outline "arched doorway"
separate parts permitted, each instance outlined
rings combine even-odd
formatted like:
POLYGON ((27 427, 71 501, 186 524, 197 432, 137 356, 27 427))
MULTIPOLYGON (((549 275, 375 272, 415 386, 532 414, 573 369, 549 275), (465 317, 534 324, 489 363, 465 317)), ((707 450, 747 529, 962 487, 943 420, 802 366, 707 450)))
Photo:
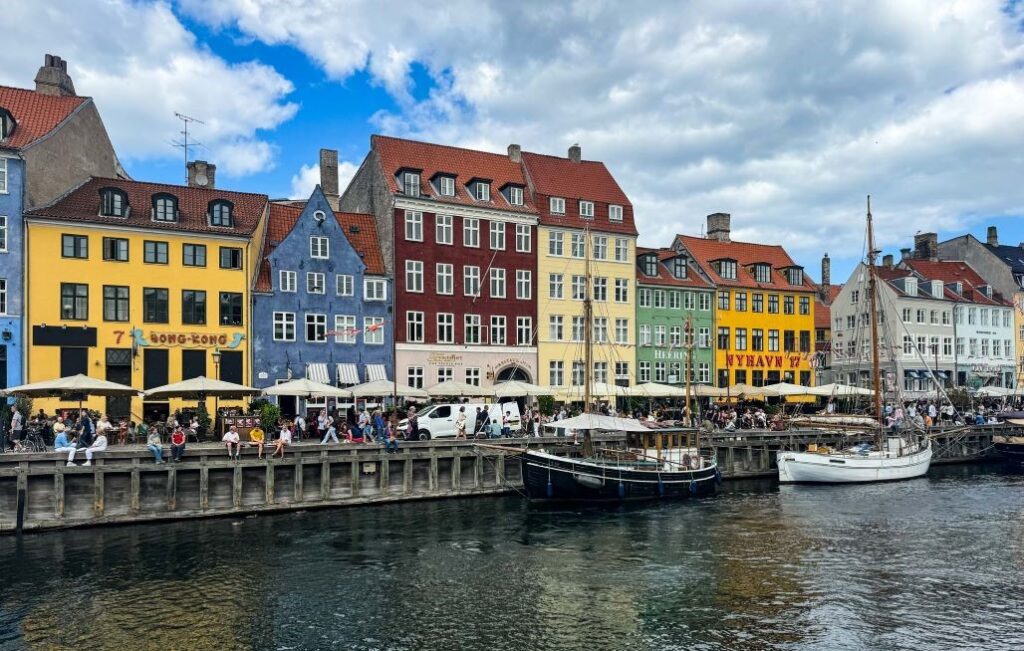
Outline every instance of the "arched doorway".
POLYGON ((521 366, 509 366, 499 371, 494 382, 498 383, 510 381, 519 381, 529 383, 531 383, 531 378, 526 369, 521 366))

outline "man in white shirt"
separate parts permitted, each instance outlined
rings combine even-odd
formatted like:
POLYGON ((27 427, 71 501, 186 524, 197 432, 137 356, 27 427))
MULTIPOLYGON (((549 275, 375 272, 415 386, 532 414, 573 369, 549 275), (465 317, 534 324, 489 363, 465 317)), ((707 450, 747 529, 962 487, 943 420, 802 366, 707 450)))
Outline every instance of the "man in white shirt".
MULTIPOLYGON (((82 466, 92 466, 91 462, 95 453, 106 451, 108 444, 107 438, 103 430, 99 430, 96 438, 90 446, 85 449, 86 461, 82 466)), ((67 465, 70 466, 74 465, 74 457, 78 449, 73 447, 69 452, 67 465)))
POLYGON ((295 423, 295 435, 300 441, 305 433, 306 429, 306 424, 304 418, 301 413, 296 416, 294 423, 295 423))

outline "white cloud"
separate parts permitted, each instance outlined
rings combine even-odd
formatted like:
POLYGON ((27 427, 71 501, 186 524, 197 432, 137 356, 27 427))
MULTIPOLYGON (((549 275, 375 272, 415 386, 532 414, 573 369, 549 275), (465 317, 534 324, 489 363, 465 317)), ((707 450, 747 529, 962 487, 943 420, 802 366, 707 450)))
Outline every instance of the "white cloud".
POLYGON ((193 137, 205 145, 192 155, 217 163, 227 175, 242 175, 267 169, 272 163, 273 149, 258 135, 260 130, 272 130, 295 114, 298 106, 285 100, 293 85, 271 67, 257 62, 230 64, 208 50, 181 24, 168 5, 118 2, 84 3, 72 2, 50 3, 13 2, 5 4, 5 21, 18 28, 7 31, 0 69, 0 83, 29 88, 46 51, 66 58, 77 92, 94 97, 117 151, 126 161, 181 156, 167 141, 180 139, 181 123, 173 116, 176 111, 201 119, 206 124, 192 125, 193 137))
POLYGON ((294 6, 267 0, 227 0, 213 4, 188 0, 185 9, 212 24, 234 27, 251 38, 298 47, 338 81, 363 69, 397 99, 398 109, 374 115, 374 126, 390 133, 501 151, 511 141, 533 150, 562 154, 570 143, 581 142, 585 156, 606 161, 634 202, 644 244, 663 245, 677 232, 698 233, 706 213, 733 212, 736 237, 783 243, 802 258, 815 258, 828 249, 834 258, 856 256, 860 249, 864 194, 873 193, 882 244, 902 246, 916 230, 961 229, 979 215, 1024 215, 1024 184, 1019 183, 1024 101, 1024 9, 996 0, 791 0, 766 7, 760 0, 626 3, 580 2, 528 5, 500 2, 405 5, 400 11, 382 12, 378 3, 311 1, 294 6), (411 86, 415 65, 427 71, 434 84, 427 95, 411 86))
MULTIPOLYGON (((290 199, 308 199, 316 185, 320 183, 320 169, 318 164, 307 165, 303 164, 298 172, 291 177, 291 186, 290 199)), ((344 189, 352 179, 358 169, 358 164, 347 161, 340 161, 338 170, 339 178, 339 188, 344 189)))

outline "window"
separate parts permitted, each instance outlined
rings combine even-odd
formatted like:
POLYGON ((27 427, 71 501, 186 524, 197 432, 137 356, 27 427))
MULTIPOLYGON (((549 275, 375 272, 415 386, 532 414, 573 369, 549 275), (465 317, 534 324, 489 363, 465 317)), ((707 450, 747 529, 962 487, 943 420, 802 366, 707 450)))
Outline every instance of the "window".
POLYGON ((220 247, 220 268, 238 270, 242 269, 242 249, 231 247, 220 247))
POLYGON ((517 329, 517 345, 522 346, 528 346, 532 344, 533 336, 532 321, 532 317, 517 317, 516 327, 517 329))
POLYGON ((183 290, 182 295, 182 323, 192 325, 204 325, 206 322, 206 292, 197 290, 183 290))
POLYGON ((549 233, 549 255, 556 256, 562 256, 564 249, 564 233, 559 231, 553 231, 549 233))
POLYGON ((167 242, 148 241, 144 241, 144 262, 150 264, 168 264, 169 254, 169 246, 167 242))
POLYGON ((423 367, 415 366, 411 366, 407 368, 407 382, 409 386, 413 388, 422 389, 424 385, 424 372, 423 367))
POLYGON ((314 259, 329 259, 329 238, 322 236, 310 236, 310 256, 314 259))
POLYGON ((406 311, 406 336, 407 342, 414 343, 422 343, 424 340, 424 313, 420 311, 406 311))
POLYGON ((638 341, 639 346, 650 346, 652 342, 651 333, 651 326, 648 324, 642 324, 639 326, 638 341))
MULTIPOLYGON (((437 383, 452 381, 454 378, 454 369, 451 367, 437 367, 437 383)), ((445 417, 450 416, 451 408, 449 407, 442 407, 433 414, 434 417, 445 417)))
POLYGON ((607 383, 608 377, 608 362, 594 362, 593 367, 593 381, 596 383, 607 383))
POLYGON ((603 277, 595 277, 593 280, 593 300, 599 302, 607 302, 607 278, 603 277))
POLYGON ((686 291, 683 293, 684 301, 684 310, 691 311, 695 309, 695 294, 690 291, 686 291))
POLYGON ((178 215, 177 200, 173 195, 163 194, 158 194, 153 196, 152 218, 157 221, 172 222, 177 221, 178 215))
POLYGON ((307 272, 307 294, 325 294, 325 276, 323 273, 315 272, 307 272))
POLYGON ((336 274, 336 294, 340 296, 354 296, 354 276, 346 274, 336 274))
POLYGON ((747 332, 746 328, 735 328, 735 350, 740 351, 745 351, 747 348, 747 332))
POLYGON ((724 279, 736 280, 736 261, 732 260, 721 260, 717 262, 719 275, 724 279))
POLYGON ((756 282, 761 283, 771 283, 771 266, 767 264, 759 263, 753 266, 754 276, 756 282))
POLYGON ((729 310, 730 308, 729 291, 723 290, 718 292, 718 310, 729 310))
POLYGON ((656 255, 646 255, 641 257, 641 264, 643 272, 646 276, 653 277, 658 276, 658 266, 656 255))
POLYGON ((564 323, 562 315, 549 315, 549 329, 548 340, 554 342, 560 341, 563 339, 564 333, 563 327, 564 323))
POLYGON ((751 350, 757 352, 763 351, 764 343, 764 330, 759 328, 751 330, 751 350))
POLYGON ((770 329, 768 332, 768 352, 779 352, 779 330, 770 329))
POLYGON ((295 336, 296 318, 295 313, 287 312, 273 312, 273 341, 295 341, 295 336))
POLYGON ((464 316, 464 343, 470 345, 481 344, 481 319, 480 315, 472 315, 468 314, 464 316))
POLYGON ((62 236, 62 257, 69 258, 73 258, 88 259, 88 240, 86 236, 72 235, 66 234, 62 236))
MULTIPOLYGON (((207 259, 206 245, 192 244, 183 244, 183 266, 205 267, 207 259)), ((293 289, 289 291, 294 291, 294 287, 293 289)))
POLYGON ((628 292, 629 283, 628 279, 620 278, 615 278, 614 298, 615 302, 622 303, 627 303, 629 299, 629 290, 628 292))
POLYGON ((810 315, 810 301, 809 297, 800 297, 800 315, 810 315))
POLYGON ((490 332, 490 343, 493 345, 506 345, 506 317, 503 315, 491 315, 490 332))
POLYGON ((477 201, 489 201, 490 184, 484 181, 478 181, 474 183, 474 196, 477 201))
POLYGON ((516 224, 516 251, 522 253, 530 253, 532 250, 532 233, 530 225, 526 224, 516 224))
POLYGON ((509 188, 509 200, 510 204, 520 206, 524 204, 523 197, 523 187, 511 186, 509 188))
POLYGON ((452 295, 454 292, 453 265, 449 263, 436 263, 436 290, 437 294, 446 295, 452 295))
POLYGON ((364 317, 363 322, 363 343, 369 345, 384 345, 384 317, 364 317))
POLYGON ((528 300, 532 298, 532 272, 529 270, 516 270, 516 298, 522 300, 528 300))
POLYGON ((628 243, 628 239, 624 238, 615 238, 615 261, 620 262, 627 262, 629 249, 628 243))
POLYGON ((811 335, 810 331, 800 331, 799 336, 799 351, 805 353, 810 352, 811 348, 811 335))
POLYGON ((702 292, 699 296, 699 309, 702 311, 711 311, 712 296, 710 292, 702 292))
POLYGON ((120 190, 112 189, 105 189, 101 191, 101 208, 100 213, 102 216, 117 217, 123 217, 127 215, 128 203, 126 194, 120 190))
MULTIPOLYGON (((967 323, 970 325, 976 325, 977 321, 977 308, 972 307, 968 309, 968 314, 967 323)), ((923 318, 919 318, 918 322, 920 323, 923 322, 923 318)), ((923 311, 918 310, 918 313, 923 315, 923 311)))
POLYGON ((586 277, 581 275, 572 275, 572 299, 582 301, 586 299, 586 277))
POLYGON ((450 313, 438 313, 436 317, 437 327, 437 343, 446 344, 453 344, 455 341, 454 326, 454 314, 450 313))
POLYGON ((415 197, 420 197, 420 174, 413 172, 404 172, 402 176, 402 181, 403 193, 408 196, 415 197))
POLYGON ((88 285, 84 284, 66 283, 61 283, 61 318, 67 320, 88 320, 88 285))
POLYGON ((958 337, 956 340, 956 355, 961 356, 965 355, 965 339, 962 337, 958 337))
POLYGON ((112 321, 127 322, 129 319, 129 288, 125 286, 103 286, 103 317, 104 321, 112 321))
POLYGON ((479 248, 479 220, 475 218, 463 218, 463 246, 470 247, 479 248))
POLYGON ((232 204, 225 200, 216 200, 209 203, 209 209, 210 226, 221 227, 232 227, 232 204))
POLYGON ((619 344, 628 344, 629 338, 628 334, 629 326, 629 320, 624 318, 616 318, 615 323, 615 342, 619 344))
POLYGON ((407 292, 423 293, 423 262, 414 260, 405 260, 405 288, 407 292))
POLYGON ((641 383, 646 383, 651 381, 651 362, 647 361, 640 361, 638 369, 638 381, 641 383))
POLYGON ((506 231, 504 222, 491 221, 489 226, 490 242, 490 250, 505 250, 505 233, 506 231))
POLYGON ((146 323, 169 323, 169 293, 167 289, 159 288, 143 288, 143 321, 146 323))
POLYGON ((786 295, 784 298, 784 314, 790 315, 794 314, 794 297, 790 295, 786 295))
POLYGON ((719 327, 718 329, 717 346, 719 350, 728 350, 729 344, 729 338, 730 332, 728 327, 719 327))
POLYGON ((768 296, 768 313, 773 314, 779 314, 779 299, 778 295, 770 294, 768 296))
POLYGON ((449 215, 436 215, 435 228, 435 239, 437 244, 449 245, 453 245, 453 217, 449 215))
POLYGON ((665 299, 665 290, 653 290, 653 308, 664 308, 666 304, 665 299))
POLYGON ((638 289, 638 307, 650 307, 651 303, 651 290, 643 288, 638 289))
POLYGON ((438 179, 439 194, 443 196, 455 196, 455 178, 448 176, 440 176, 438 179))
POLYGON ((326 314, 306 313, 305 318, 306 335, 305 340, 311 343, 324 343, 327 341, 326 314))
POLYGON ((563 299, 564 278, 563 274, 553 274, 549 274, 549 298, 554 299, 563 299))
MULTIPOLYGON (((129 243, 128 239, 103 237, 103 259, 110 261, 128 261, 129 257, 129 243)), ((4 244, 6 244, 6 237, 4 237, 4 244)), ((0 250, 7 250, 5 246, 0 250)), ((7 218, 0 218, 5 220, 7 218)))
POLYGON ((678 256, 673 259, 673 276, 678 279, 685 279, 687 276, 687 261, 685 257, 678 256))
POLYGON ((698 347, 703 348, 711 348, 711 333, 709 327, 701 327, 698 331, 698 347))
POLYGON ((549 386, 564 386, 564 362, 559 360, 553 360, 549 362, 549 386))
POLYGON ((423 216, 421 212, 411 211, 405 211, 405 239, 408 241, 423 241, 423 216))
POLYGON ((481 369, 478 367, 467 367, 465 370, 465 383, 474 386, 480 386, 481 378, 481 369))
POLYGON ((666 366, 665 362, 659 362, 654 363, 654 381, 659 383, 663 383, 667 381, 666 374, 666 366))
MULTIPOLYGON (((7 180, 8 176, 7 169, 7 159, 0 157, 0 193, 5 194, 8 192, 8 185, 7 180)), ((2 119, 0 119, 0 127, 3 131, 3 137, 7 137, 10 132, 10 130, 2 119)))
POLYGON ((734 296, 735 310, 741 312, 746 311, 747 307, 747 293, 737 291, 734 296))
POLYGON ((593 256, 595 260, 607 260, 607 249, 608 241, 606 236, 593 236, 592 240, 593 256))
POLYGON ((572 316, 572 324, 571 341, 576 342, 580 342, 584 340, 585 333, 584 332, 584 318, 581 316, 572 316))
POLYGON ((783 348, 784 352, 792 352, 796 350, 795 345, 795 335, 794 331, 788 330, 783 331, 783 348))
POLYGON ((346 344, 355 344, 358 330, 356 326, 356 317, 352 315, 335 315, 334 333, 334 339, 335 343, 346 344))
POLYGON ((294 271, 281 270, 279 273, 279 291, 284 292, 297 292, 297 273, 294 271))
POLYGON ((799 286, 803 285, 803 269, 792 267, 787 270, 788 281, 790 285, 799 286))
POLYGON ((613 222, 619 222, 623 221, 623 207, 619 205, 609 205, 609 220, 613 222))
POLYGON ((480 267, 476 266, 464 266, 464 296, 475 297, 480 296, 480 267))
POLYGON ((380 279, 366 278, 364 281, 364 300, 369 301, 385 301, 387 297, 387 287, 386 280, 380 279))
POLYGON ((497 268, 492 268, 490 271, 490 298, 506 298, 506 273, 505 269, 497 268))
POLYGON ((573 233, 571 236, 571 256, 575 258, 585 258, 585 238, 583 233, 573 233))
POLYGON ((558 214, 560 215, 565 213, 565 199, 558 197, 550 197, 549 202, 549 212, 553 214, 558 214))
POLYGON ((220 314, 220 324, 226 326, 241 326, 243 323, 243 297, 242 293, 227 292, 220 292, 219 300, 220 314))
POLYGON ((578 205, 579 209, 579 214, 581 218, 588 219, 593 219, 594 215, 594 203, 590 201, 586 201, 580 200, 578 205))

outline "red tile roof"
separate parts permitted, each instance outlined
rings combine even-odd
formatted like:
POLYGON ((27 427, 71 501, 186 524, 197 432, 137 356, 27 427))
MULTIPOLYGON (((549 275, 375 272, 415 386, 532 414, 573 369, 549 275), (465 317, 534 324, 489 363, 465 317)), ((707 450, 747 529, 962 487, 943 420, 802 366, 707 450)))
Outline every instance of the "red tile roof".
POLYGON ((638 284, 643 285, 660 285, 678 287, 711 289, 712 285, 702 277, 692 263, 688 265, 687 279, 677 279, 665 263, 678 255, 674 250, 666 248, 658 249, 637 247, 636 254, 638 258, 642 255, 657 252, 659 261, 658 268, 658 275, 654 277, 648 276, 642 271, 642 266, 638 267, 636 275, 638 284))
MULTIPOLYGON (((382 275, 386 273, 374 215, 355 213, 334 212, 335 216, 346 237, 367 266, 367 274, 382 275), (358 234, 351 231, 352 225, 358 228, 358 234)), ((268 258, 273 251, 287 236, 295 226, 304 208, 304 202, 291 202, 284 203, 272 202, 270 206, 266 238, 264 245, 260 268, 254 290, 260 292, 269 292, 273 289, 271 272, 268 258)))
POLYGON ((79 107, 90 100, 86 97, 45 95, 31 90, 0 86, 0 107, 9 111, 16 121, 16 128, 10 137, 0 141, 0 149, 9 149, 16 150, 26 147, 54 130, 79 107))
POLYGON ((963 295, 957 295, 949 289, 945 290, 948 297, 954 300, 993 305, 1011 305, 999 294, 993 292, 993 299, 986 296, 980 288, 988 284, 976 271, 965 262, 961 261, 938 261, 918 259, 908 259, 901 262, 926 280, 940 280, 946 285, 958 282, 962 283, 963 289, 963 295))
POLYGON ((802 285, 791 285, 780 269, 798 266, 781 246, 749 243, 732 241, 726 242, 678 234, 677 241, 681 241, 688 251, 716 285, 743 287, 758 289, 788 291, 813 291, 815 287, 805 272, 802 285), (723 279, 717 272, 713 260, 729 259, 737 261, 737 279, 723 279), (750 268, 754 263, 766 263, 771 265, 773 283, 757 283, 750 268))
POLYGON ((606 232, 637 235, 632 204, 603 162, 583 160, 577 163, 565 158, 523 151, 522 156, 530 181, 538 196, 538 211, 543 225, 585 228, 606 232), (595 201, 595 215, 593 219, 582 219, 578 213, 578 200, 595 201), (549 200, 551 196, 565 199, 565 214, 551 214, 549 200), (623 220, 619 222, 609 221, 608 214, 608 204, 623 206, 623 220))
POLYGON ((816 298, 816 303, 814 311, 814 320, 816 329, 831 329, 831 310, 830 305, 826 305, 820 298, 816 298))
POLYGON ((268 202, 267 195, 111 178, 92 177, 51 204, 27 212, 27 216, 100 224, 128 226, 158 231, 212 233, 247 237, 254 232, 268 202), (131 210, 127 217, 99 216, 101 199, 100 190, 113 187, 126 193, 131 210), (179 215, 178 222, 154 221, 151 216, 152 196, 161 193, 171 194, 177 198, 179 215), (207 214, 210 202, 217 199, 227 200, 233 204, 234 228, 210 226, 207 214))
POLYGON ((404 195, 397 179, 399 169, 420 170, 420 197, 447 203, 498 209, 515 212, 536 213, 531 197, 526 189, 527 184, 521 164, 512 161, 507 155, 377 135, 372 135, 371 147, 378 155, 391 194, 404 195), (471 196, 466 185, 473 177, 491 180, 490 201, 478 201, 471 196), (437 173, 455 174, 455 196, 443 196, 437 193, 431 181, 437 173), (499 191, 508 183, 524 187, 524 206, 511 205, 499 191))

